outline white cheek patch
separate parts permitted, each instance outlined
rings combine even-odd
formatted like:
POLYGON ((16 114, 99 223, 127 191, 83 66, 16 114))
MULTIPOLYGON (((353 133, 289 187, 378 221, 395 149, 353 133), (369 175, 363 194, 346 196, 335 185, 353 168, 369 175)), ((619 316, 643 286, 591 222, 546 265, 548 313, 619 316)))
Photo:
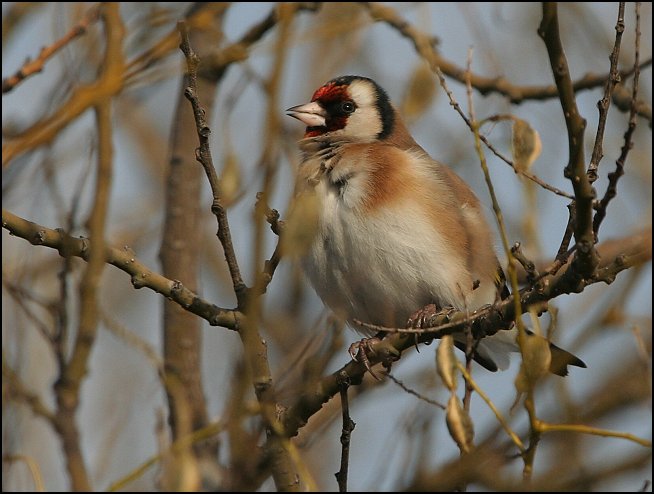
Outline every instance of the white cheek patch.
POLYGON ((348 117, 347 123, 345 129, 345 133, 354 137, 360 140, 374 140, 382 130, 382 120, 376 105, 377 99, 376 90, 371 86, 369 82, 361 80, 362 81, 353 81, 348 89, 351 97, 357 106, 356 111, 348 117))
POLYGON ((362 141, 367 140, 371 141, 375 140, 382 130, 382 126, 381 119, 379 118, 377 109, 373 107, 359 107, 348 119, 347 124, 345 128, 348 135, 351 135, 362 141))
POLYGON ((350 85, 348 89, 350 95, 357 105, 364 107, 369 107, 374 106, 377 98, 377 95, 375 90, 368 81, 360 80, 355 80, 350 85))

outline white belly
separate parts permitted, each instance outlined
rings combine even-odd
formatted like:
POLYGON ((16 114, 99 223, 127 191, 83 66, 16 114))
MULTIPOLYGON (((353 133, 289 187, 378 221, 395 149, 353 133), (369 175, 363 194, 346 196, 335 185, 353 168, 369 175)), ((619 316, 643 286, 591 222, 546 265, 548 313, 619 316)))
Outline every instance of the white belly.
POLYGON ((449 249, 417 204, 409 202, 405 205, 363 214, 360 208, 350 208, 336 189, 322 182, 315 188, 321 201, 319 228, 311 248, 303 260, 303 266, 314 287, 324 302, 341 317, 392 327, 404 327, 409 316, 418 309, 430 303, 461 308, 466 306, 473 281, 460 278, 467 273, 464 260, 449 249))

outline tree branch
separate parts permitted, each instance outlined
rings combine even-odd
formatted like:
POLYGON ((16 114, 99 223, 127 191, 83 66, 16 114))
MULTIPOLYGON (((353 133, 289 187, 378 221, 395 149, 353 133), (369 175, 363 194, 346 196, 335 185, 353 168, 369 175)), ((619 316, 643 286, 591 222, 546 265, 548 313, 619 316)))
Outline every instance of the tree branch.
POLYGON ((66 34, 60 39, 56 41, 49 46, 42 48, 37 58, 33 60, 28 58, 20 69, 16 73, 2 81, 2 94, 7 93, 11 91, 22 82, 31 76, 42 71, 46 62, 60 50, 76 38, 86 33, 89 26, 98 20, 99 16, 99 6, 95 5, 90 8, 79 22, 66 34))
POLYGON ((615 28, 616 34, 613 51, 610 56, 610 75, 605 85, 603 98, 598 102, 599 116, 598 126, 593 150, 590 163, 587 172, 590 183, 594 183, 598 177, 597 171, 601 160, 603 156, 603 144, 604 132, 614 86, 620 81, 618 73, 618 62, 622 37, 624 30, 624 16, 625 2, 619 2, 618 17, 615 28))
MULTIPOLYGON (((184 74, 177 98, 169 143, 169 158, 166 171, 163 232, 159 254, 163 275, 170 279, 180 280, 190 289, 196 291, 199 285, 199 265, 205 247, 201 241, 202 225, 201 221, 202 171, 195 159, 196 139, 194 114, 184 95, 189 76, 184 74)), ((169 410, 168 421, 173 441, 206 427, 209 422, 209 414, 204 391, 202 367, 202 352, 203 344, 202 321, 179 305, 169 300, 163 300, 163 318, 162 322, 165 387, 169 410)), ((188 443, 170 452, 172 460, 164 463, 167 474, 162 476, 165 480, 161 487, 165 490, 198 489, 203 484, 201 462, 213 462, 218 453, 218 437, 195 445, 188 443)), ((185 14, 185 18, 194 19, 198 26, 193 29, 193 39, 206 51, 220 42, 222 35, 221 23, 230 5, 210 2, 193 4, 185 14)), ((205 98, 210 113, 215 100, 217 81, 202 81, 197 91, 205 98)))
POLYGON ((573 260, 577 267, 572 272, 583 278, 590 276, 599 262, 594 246, 595 240, 592 227, 593 201, 596 195, 585 169, 584 150, 584 133, 586 126, 586 122, 579 113, 576 103, 574 90, 566 58, 560 37, 559 30, 557 4, 546 1, 543 5, 543 17, 538 32, 545 44, 547 49, 553 74, 557 87, 568 134, 569 160, 564 170, 564 176, 570 180, 574 189, 576 208, 575 222, 574 226, 575 246, 578 254, 573 260))
POLYGON ((636 3, 636 33, 635 42, 634 77, 632 85, 631 104, 628 127, 624 134, 624 143, 621 149, 621 153, 616 162, 616 169, 608 175, 609 183, 605 193, 600 201, 593 219, 593 229, 596 239, 598 234, 600 226, 605 216, 610 201, 617 196, 617 187, 620 177, 624 175, 624 169, 626 162, 627 156, 633 145, 632 137, 637 125, 636 115, 639 77, 640 73, 638 66, 640 51, 640 18, 639 3, 636 3))
MULTIPOLYGON (((113 153, 111 111, 111 95, 105 95, 95 103, 96 122, 98 137, 96 182, 93 207, 86 225, 91 236, 88 244, 87 265, 79 285, 79 322, 70 360, 60 362, 59 376, 54 386, 57 409, 54 425, 62 441, 72 488, 77 491, 89 491, 91 486, 80 444, 79 431, 75 418, 79 403, 80 387, 88 371, 87 367, 96 335, 99 318, 98 294, 101 278, 105 265, 105 231, 108 212, 113 170, 113 153)), ((106 45, 100 82, 110 87, 121 80, 124 61, 122 51, 124 30, 117 3, 102 5, 101 16, 104 22, 106 45)))
MULTIPOLYGON (((433 46, 433 39, 420 31, 402 18, 390 7, 374 3, 364 3, 374 20, 387 23, 405 37, 411 40, 417 53, 426 61, 439 78, 441 85, 447 94, 451 105, 459 114, 469 128, 474 132, 472 123, 454 99, 452 93, 448 88, 444 78, 445 75, 453 76, 452 69, 452 64, 442 59, 433 46)), ((571 199, 574 197, 550 185, 526 170, 520 169, 509 159, 497 151, 484 135, 479 135, 480 140, 499 158, 506 163, 517 173, 555 194, 571 199)), ((466 71, 457 68, 455 72, 459 81, 465 83, 466 71)), ((471 80, 474 80, 474 75, 470 74, 471 80)))
POLYGON ((196 150, 196 158, 202 165, 211 187, 213 198, 211 209, 216 218, 218 225, 217 235, 223 248, 226 260, 230 273, 239 308, 244 307, 247 288, 242 278, 232 242, 230 229, 225 207, 222 202, 218 177, 214 166, 209 144, 210 129, 207 123, 205 110, 200 104, 198 97, 198 68, 201 61, 189 44, 188 31, 184 23, 180 22, 178 26, 181 32, 182 40, 180 47, 187 61, 188 73, 184 95, 192 105, 194 120, 199 140, 199 146, 196 150))
MULTIPOLYGON (((104 258, 105 262, 117 267, 131 276, 132 285, 137 289, 145 287, 150 289, 177 303, 186 310, 193 313, 206 320, 213 326, 219 326, 236 331, 243 316, 238 310, 221 308, 201 298, 194 292, 177 280, 171 280, 151 270, 134 257, 134 253, 127 247, 121 249, 105 245, 104 258)), ((89 239, 73 237, 60 229, 53 230, 19 217, 3 208, 2 213, 2 226, 12 235, 26 240, 33 244, 52 248, 57 250, 61 256, 66 258, 77 257, 88 260, 89 239)))

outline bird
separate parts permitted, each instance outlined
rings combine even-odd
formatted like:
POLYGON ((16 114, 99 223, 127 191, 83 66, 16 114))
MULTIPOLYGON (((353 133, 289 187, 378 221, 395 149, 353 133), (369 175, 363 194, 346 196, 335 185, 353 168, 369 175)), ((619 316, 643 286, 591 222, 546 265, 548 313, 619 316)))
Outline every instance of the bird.
MULTIPOLYGON (((298 142, 302 157, 297 172, 296 197, 309 194, 318 199, 315 232, 300 259, 303 270, 319 296, 335 315, 363 334, 372 335, 361 323, 400 329, 415 323, 426 307, 434 311, 450 308, 471 312, 509 296, 503 272, 493 247, 493 236, 479 200, 470 187, 449 167, 433 158, 416 142, 384 89, 371 78, 355 75, 335 77, 317 89, 309 102, 289 108, 286 113, 306 125, 304 138, 298 142)), ((507 369, 510 353, 519 351, 514 326, 481 340, 475 345, 473 359, 489 370, 507 369)), ((577 357, 551 343, 551 373, 567 375, 567 365, 587 366, 577 357)), ((457 346, 465 350, 465 335, 455 335, 457 346)))

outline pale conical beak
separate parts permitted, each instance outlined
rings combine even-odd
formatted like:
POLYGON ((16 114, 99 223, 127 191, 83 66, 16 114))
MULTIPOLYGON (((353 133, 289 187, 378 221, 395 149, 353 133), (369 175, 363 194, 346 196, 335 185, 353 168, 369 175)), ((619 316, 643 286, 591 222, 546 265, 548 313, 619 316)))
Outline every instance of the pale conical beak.
POLYGON ((286 110, 288 115, 299 120, 309 127, 321 127, 326 125, 326 111, 316 102, 309 103, 292 107, 286 110))

